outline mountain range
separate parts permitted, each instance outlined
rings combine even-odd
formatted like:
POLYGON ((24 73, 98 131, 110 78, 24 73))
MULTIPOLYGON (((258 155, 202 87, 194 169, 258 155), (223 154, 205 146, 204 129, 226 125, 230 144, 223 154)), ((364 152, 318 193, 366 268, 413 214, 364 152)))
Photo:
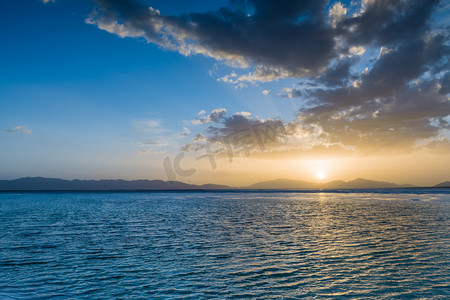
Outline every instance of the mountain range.
MULTIPOLYGON (((360 178, 350 181, 344 181, 338 180, 325 183, 315 183, 304 181, 285 179, 279 179, 268 181, 260 182, 247 186, 235 187, 223 185, 211 184, 197 185, 184 183, 179 181, 147 180, 124 180, 120 179, 116 180, 67 180, 55 178, 31 177, 25 177, 12 180, 0 180, 0 191, 11 191, 15 190, 20 191, 60 191, 64 190, 77 191, 88 191, 127 190, 215 190, 238 189, 263 190, 312 189, 369 189, 392 188, 407 188, 416 186, 407 184, 399 185, 393 183, 381 181, 374 181, 360 178)), ((433 187, 450 187, 450 180, 436 185, 433 187)))

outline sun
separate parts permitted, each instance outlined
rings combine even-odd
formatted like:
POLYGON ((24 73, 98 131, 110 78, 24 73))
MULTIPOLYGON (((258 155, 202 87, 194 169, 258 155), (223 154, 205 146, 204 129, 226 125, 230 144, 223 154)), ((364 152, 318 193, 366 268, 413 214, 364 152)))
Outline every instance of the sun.
POLYGON ((322 170, 318 170, 317 172, 316 170, 316 175, 317 179, 322 180, 326 178, 326 173, 322 170))

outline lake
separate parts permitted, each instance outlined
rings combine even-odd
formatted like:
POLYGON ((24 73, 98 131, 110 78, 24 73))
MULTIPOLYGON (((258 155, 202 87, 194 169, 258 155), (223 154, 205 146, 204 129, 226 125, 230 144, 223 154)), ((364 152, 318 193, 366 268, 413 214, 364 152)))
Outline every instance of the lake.
POLYGON ((386 298, 421 298, 450 299, 449 277, 450 271, 450 189, 407 189, 399 190, 313 192, 144 192, 103 193, 97 192, 63 193, 0 193, 0 299, 92 298, 99 299, 123 298, 136 299, 224 299, 247 298, 255 299, 293 298, 386 298))

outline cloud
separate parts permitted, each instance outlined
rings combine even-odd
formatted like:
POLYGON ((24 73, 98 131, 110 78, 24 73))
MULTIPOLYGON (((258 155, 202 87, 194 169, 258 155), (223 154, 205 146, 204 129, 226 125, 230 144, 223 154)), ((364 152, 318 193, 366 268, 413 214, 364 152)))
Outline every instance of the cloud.
POLYGON ((187 127, 183 127, 183 131, 180 133, 178 134, 181 136, 188 136, 192 133, 191 132, 187 127))
POLYGON ((378 0, 376 1, 363 1, 363 4, 366 8, 363 13, 344 20, 339 24, 338 29, 342 35, 350 44, 363 45, 384 45, 406 40, 412 39, 423 34, 428 28, 427 24, 433 11, 439 2, 438 0, 411 0, 407 1, 387 0, 378 0))
MULTIPOLYGON (((450 41, 447 26, 433 19, 443 2, 436 0, 362 0, 343 5, 340 1, 312 0, 233 0, 217 10, 199 13, 188 12, 184 14, 171 16, 137 1, 113 0, 95 0, 96 7, 86 21, 121 37, 142 38, 167 50, 176 51, 184 55, 202 55, 235 67, 238 71, 219 77, 218 81, 231 83, 236 89, 294 77, 300 83, 282 87, 280 97, 297 98, 302 108, 296 112, 297 118, 291 121, 260 119, 243 112, 227 116, 225 109, 220 108, 207 113, 202 110, 192 124, 209 124, 208 130, 199 134, 204 138, 192 142, 192 147, 207 142, 223 146, 223 139, 247 128, 283 128, 283 133, 270 143, 271 151, 285 151, 311 149, 320 144, 363 153, 390 153, 412 151, 425 142, 438 138, 448 127, 450 79, 449 72, 450 41)), ((140 124, 140 129, 159 130, 157 124, 140 124)), ((263 96, 271 91, 262 87, 263 96)))
POLYGON ((168 144, 165 142, 160 141, 156 140, 149 140, 142 142, 138 143, 138 146, 144 147, 151 146, 164 146, 168 144))
POLYGON ((441 94, 442 86, 438 79, 433 80, 427 80, 412 86, 402 88, 398 93, 385 95, 383 97, 369 98, 364 101, 346 101, 345 106, 329 103, 317 106, 300 112, 298 118, 304 128, 320 128, 329 143, 340 143, 347 146, 355 146, 360 152, 369 153, 387 153, 412 151, 420 141, 436 137, 442 130, 450 128, 446 118, 450 113, 450 105, 449 96, 441 94))
POLYGON ((271 92, 271 90, 263 90, 262 93, 264 95, 269 95, 271 92))
MULTIPOLYGON (((332 104, 338 108, 346 108, 347 106, 382 97, 386 97, 400 92, 412 80, 421 76, 441 63, 443 58, 445 60, 444 64, 448 64, 448 55, 450 52, 449 46, 445 45, 443 36, 438 35, 434 36, 428 36, 424 39, 418 38, 399 45, 396 49, 386 52, 379 57, 369 71, 361 74, 357 78, 358 85, 350 85, 334 89, 317 90, 309 95, 321 102, 332 104)), ((330 79, 346 78, 349 74, 348 64, 343 62, 335 69, 325 73, 322 78, 326 82, 330 82, 330 79)))
POLYGON ((255 158, 266 158, 281 159, 283 154, 302 153, 310 157, 315 150, 326 153, 327 149, 332 150, 341 149, 342 147, 330 144, 322 147, 318 141, 320 138, 320 132, 311 133, 309 130, 304 130, 298 120, 291 122, 287 122, 277 119, 261 119, 253 116, 247 112, 238 112, 228 116, 224 113, 216 122, 211 124, 204 132, 198 134, 181 148, 182 151, 198 151, 207 147, 214 155, 228 157, 231 161, 233 156, 244 156, 256 155, 255 158))
POLYGON ((292 88, 284 88, 283 90, 284 94, 281 94, 281 97, 290 98, 294 98, 303 96, 304 94, 300 89, 292 88))
POLYGON ((19 125, 17 126, 9 129, 5 129, 1 131, 4 133, 9 133, 16 134, 16 133, 31 134, 32 132, 32 131, 26 127, 21 125, 19 125))
POLYGON ((337 63, 329 64, 342 55, 362 55, 366 50, 365 46, 375 47, 393 44, 420 36, 429 29, 428 24, 431 14, 438 5, 438 0, 416 0, 406 1, 388 0, 370 1, 366 0, 361 2, 361 13, 348 16, 347 9, 339 2, 332 2, 324 0, 270 0, 266 1, 248 0, 234 0, 215 11, 168 16, 161 13, 158 9, 145 6, 143 2, 119 0, 94 0, 96 7, 86 21, 102 29, 122 37, 141 37, 166 49, 179 52, 184 55, 204 55, 240 68, 251 67, 255 70, 238 76, 235 72, 217 79, 242 87, 245 82, 265 82, 293 77, 311 77, 318 76, 337 63), (327 4, 333 4, 328 12, 324 11, 327 4))
POLYGON ((181 131, 165 128, 162 124, 160 120, 149 119, 145 119, 141 120, 135 120, 131 121, 131 125, 135 132, 133 133, 141 140, 137 144, 137 146, 142 147, 158 147, 173 146, 178 144, 178 140, 182 140, 189 136, 191 132, 187 127, 183 127, 181 131))
POLYGON ((349 48, 349 51, 351 55, 355 55, 359 56, 363 55, 366 51, 366 49, 364 47, 360 46, 353 46, 349 48))
POLYGON ((187 143, 181 147, 180 150, 181 151, 188 152, 192 150, 193 149, 193 145, 191 143, 187 143))
POLYGON ((253 118, 248 114, 236 113, 229 117, 224 116, 218 125, 208 127, 205 134, 206 142, 214 144, 218 146, 217 153, 239 154, 244 154, 248 156, 252 153, 264 151, 269 148, 280 146, 285 144, 286 130, 285 124, 280 120, 275 120, 271 119, 265 120, 253 118))
POLYGON ((202 133, 197 134, 192 141, 190 149, 197 149, 206 143, 217 146, 216 153, 238 155, 254 155, 259 158, 274 158, 291 157, 296 154, 306 157, 316 157, 328 155, 387 155, 408 153, 422 149, 435 153, 444 153, 448 146, 448 139, 442 138, 435 142, 429 142, 438 139, 443 130, 450 130, 449 118, 450 112, 450 98, 448 93, 444 95, 442 82, 448 79, 448 73, 438 79, 425 80, 403 88, 399 93, 342 106, 327 103, 302 110, 294 121, 288 122, 282 120, 254 118, 249 112, 239 112, 229 116, 223 114, 202 133))
MULTIPOLYGON (((318 81, 326 85, 334 86, 339 85, 343 85, 349 78, 351 74, 350 69, 352 65, 352 60, 349 59, 341 61, 329 68, 319 77, 318 76, 318 81)), ((293 97, 297 92, 291 91, 293 97)))
POLYGON ((424 145, 424 149, 434 154, 448 155, 450 152, 450 139, 443 137, 441 137, 441 138, 429 141, 429 142, 424 145))
POLYGON ((214 122, 217 122, 221 120, 225 114, 226 113, 226 109, 222 108, 218 108, 218 109, 213 110, 209 116, 209 119, 214 122))
POLYGON ((226 113, 226 109, 222 108, 218 108, 213 110, 212 110, 210 114, 209 115, 205 115, 206 113, 204 110, 200 111, 203 113, 200 114, 199 112, 199 114, 201 117, 197 119, 192 120, 191 123, 195 125, 209 123, 214 122, 218 122, 226 113))
POLYGON ((53 3, 57 1, 55 0, 41 0, 44 4, 51 3, 53 3))
POLYGON ((341 61, 318 77, 318 82, 329 86, 310 91, 292 89, 288 91, 288 95, 312 99, 312 107, 299 110, 298 118, 303 127, 321 128, 328 143, 339 143, 345 146, 355 147, 360 153, 372 154, 387 153, 401 153, 413 151, 419 147, 422 142, 436 137, 449 126, 447 118, 450 114, 449 87, 449 54, 448 37, 445 33, 437 32, 423 31, 415 37, 401 38, 389 47, 382 46, 372 64, 361 73, 357 74, 351 72, 352 61, 341 61))
POLYGON ((154 151, 151 149, 146 149, 138 151, 138 155, 140 156, 145 155, 152 155, 150 154, 156 155, 163 154, 166 152, 164 151, 154 151))
POLYGON ((133 120, 131 123, 134 128, 138 131, 145 133, 152 133, 154 134, 166 132, 168 131, 166 129, 162 127, 161 122, 160 120, 133 120))
POLYGON ((338 23, 344 19, 347 12, 347 9, 343 6, 341 2, 336 2, 333 6, 329 11, 329 15, 331 23, 332 23, 333 27, 336 27, 337 23, 338 23))
POLYGON ((214 12, 196 13, 189 13, 177 16, 165 16, 158 10, 144 5, 137 1, 103 0, 95 0, 96 8, 87 19, 87 23, 93 24, 104 30, 122 37, 141 37, 166 49, 177 51, 184 55, 201 54, 238 67, 260 66, 270 70, 279 70, 276 72, 293 76, 318 72, 335 56, 333 29, 327 24, 323 12, 327 1, 319 0, 261 1, 253 0, 231 0, 229 6, 223 7, 214 12))
POLYGON ((194 137, 193 142, 196 143, 206 141, 206 137, 200 133, 198 134, 194 137))

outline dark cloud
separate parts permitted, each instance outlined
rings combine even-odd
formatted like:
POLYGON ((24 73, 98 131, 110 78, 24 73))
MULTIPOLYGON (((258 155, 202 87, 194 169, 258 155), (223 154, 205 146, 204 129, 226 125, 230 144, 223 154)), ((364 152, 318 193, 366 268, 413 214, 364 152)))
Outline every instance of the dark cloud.
POLYGON ((252 118, 248 113, 236 113, 229 117, 223 116, 220 123, 221 126, 209 126, 207 129, 207 141, 215 143, 228 143, 232 145, 238 146, 249 142, 264 143, 258 146, 265 148, 269 144, 276 144, 284 142, 283 138, 287 135, 285 124, 280 120, 269 119, 267 120, 263 120, 256 118, 252 118))
POLYGON ((343 60, 331 67, 318 78, 320 82, 330 86, 339 86, 344 85, 351 76, 350 69, 351 65, 352 67, 352 62, 349 58, 348 60, 343 60))
POLYGON ((327 2, 322 0, 308 1, 297 0, 287 1, 232 1, 230 6, 221 8, 215 12, 197 13, 190 13, 178 16, 164 16, 154 9, 150 9, 141 3, 134 1, 112 0, 95 0, 97 7, 88 21, 103 29, 121 36, 143 37, 149 41, 170 49, 176 50, 184 54, 202 54, 241 65, 259 65, 275 69, 279 68, 287 70, 294 76, 307 73, 317 73, 328 64, 329 60, 335 56, 333 32, 325 21, 323 11, 327 2))
POLYGON ((388 152, 411 151, 418 141, 434 138, 444 129, 448 129, 449 125, 446 118, 450 113, 450 102, 447 96, 441 94, 442 85, 439 80, 428 80, 403 89, 397 94, 388 97, 371 100, 350 106, 345 109, 335 105, 329 104, 322 105, 300 112, 298 118, 304 128, 312 128, 319 126, 327 137, 327 141, 331 143, 341 143, 346 146, 353 146, 362 152, 388 152))
MULTIPOLYGON (((175 16, 165 16, 155 8, 148 7, 142 2, 126 0, 94 0, 97 6, 88 21, 103 29, 121 36, 142 37, 149 41, 184 54, 201 54, 242 66, 257 66, 256 80, 266 81, 286 77, 315 76, 325 71, 333 59, 344 53, 348 53, 350 47, 363 45, 384 46, 414 39, 426 32, 431 14, 438 4, 438 0, 413 0, 409 1, 391 0, 368 1, 368 6, 364 12, 355 16, 344 18, 335 29, 327 19, 327 0, 231 0, 228 6, 222 7, 215 12, 191 13, 175 16), (336 38, 345 38, 347 45, 337 47, 336 38)), ((321 77, 325 83, 330 79, 333 85, 338 82, 336 75, 348 73, 348 62, 335 64, 321 77)))
POLYGON ((221 108, 213 110, 209 116, 209 119, 214 122, 218 122, 223 118, 226 113, 226 109, 222 109, 221 108))
POLYGON ((314 22, 314 18, 321 19, 321 14, 324 7, 324 1, 310 0, 231 0, 230 4, 244 12, 244 13, 251 12, 253 17, 263 23, 273 23, 281 21, 283 22, 288 21, 295 22, 299 16, 303 16, 308 15, 314 22))
POLYGON ((442 36, 429 36, 423 39, 417 39, 401 45, 397 48, 393 49, 382 49, 379 57, 369 72, 359 75, 353 84, 335 89, 317 90, 310 94, 320 102, 332 104, 338 109, 346 108, 347 106, 356 104, 382 97, 386 97, 397 93, 405 87, 408 82, 419 77, 425 72, 432 69, 433 65, 439 62, 450 53, 450 47, 444 44, 444 40, 442 36))
POLYGON ((204 134, 198 134, 194 139, 183 146, 183 151, 198 151, 206 148, 217 156, 229 157, 231 161, 233 156, 251 156, 257 158, 282 159, 282 153, 287 155, 302 154, 306 157, 316 157, 330 153, 330 151, 338 150, 343 154, 349 151, 336 144, 321 145, 317 144, 318 135, 304 130, 301 123, 296 120, 292 122, 284 122, 278 119, 263 119, 252 117, 249 113, 241 112, 229 116, 223 115, 220 120, 213 125, 206 128, 204 134))
POLYGON ((441 95, 445 95, 450 93, 450 72, 447 72, 442 78, 440 81, 440 85, 441 85, 440 91, 439 91, 441 95))
POLYGON ((343 20, 340 24, 340 33, 347 39, 350 44, 368 45, 372 44, 379 45, 388 45, 403 40, 415 39, 418 36, 422 35, 427 28, 428 22, 431 14, 439 2, 438 0, 410 0, 406 1, 398 0, 379 0, 375 1, 368 1, 368 6, 363 14, 343 20))
POLYGON ((224 117, 226 113, 226 109, 222 108, 218 108, 211 111, 211 113, 209 115, 203 116, 199 118, 192 121, 193 124, 202 124, 214 122, 220 122, 223 117, 224 117))

